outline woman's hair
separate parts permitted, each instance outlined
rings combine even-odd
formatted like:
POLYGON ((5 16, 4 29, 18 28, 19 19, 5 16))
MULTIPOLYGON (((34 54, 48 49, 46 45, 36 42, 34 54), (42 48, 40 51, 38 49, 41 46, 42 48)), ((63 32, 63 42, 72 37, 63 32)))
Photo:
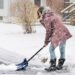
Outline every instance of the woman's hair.
POLYGON ((38 18, 40 18, 39 12, 40 13, 42 14, 44 9, 44 8, 45 7, 39 7, 39 9, 37 11, 38 18))
POLYGON ((44 9, 43 5, 41 8, 40 6, 37 12, 40 12, 42 15, 42 13, 44 9))
POLYGON ((44 7, 43 6, 39 7, 39 9, 37 11, 38 18, 40 18, 39 11, 43 16, 43 14, 49 12, 47 11, 52 10, 48 7, 44 7))

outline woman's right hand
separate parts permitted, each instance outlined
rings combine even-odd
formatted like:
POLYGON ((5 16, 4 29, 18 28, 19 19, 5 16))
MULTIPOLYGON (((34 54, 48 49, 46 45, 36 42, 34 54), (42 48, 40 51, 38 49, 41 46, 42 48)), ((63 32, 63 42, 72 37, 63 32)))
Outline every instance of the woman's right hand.
POLYGON ((44 44, 44 48, 45 47, 49 44, 44 44))

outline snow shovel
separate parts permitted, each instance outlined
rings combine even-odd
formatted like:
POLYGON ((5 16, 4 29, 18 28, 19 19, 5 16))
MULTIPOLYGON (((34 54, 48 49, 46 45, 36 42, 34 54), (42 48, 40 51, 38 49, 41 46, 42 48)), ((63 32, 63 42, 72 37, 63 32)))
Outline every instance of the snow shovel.
POLYGON ((28 62, 34 58, 45 46, 42 47, 32 56, 27 60, 26 58, 23 60, 24 61, 18 64, 16 64, 17 68, 17 71, 24 70, 26 70, 27 65, 28 67, 28 62))

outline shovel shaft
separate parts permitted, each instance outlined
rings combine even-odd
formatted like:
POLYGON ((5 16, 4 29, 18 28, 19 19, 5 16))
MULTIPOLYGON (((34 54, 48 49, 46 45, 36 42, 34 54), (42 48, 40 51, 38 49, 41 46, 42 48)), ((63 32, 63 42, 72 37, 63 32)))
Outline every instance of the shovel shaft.
POLYGON ((38 50, 33 56, 28 59, 28 62, 36 56, 45 46, 44 46, 38 50))
POLYGON ((41 51, 45 46, 42 47, 42 48, 37 51, 34 55, 27 60, 26 58, 24 59, 22 63, 18 64, 16 64, 17 68, 17 71, 24 70, 25 70, 28 65, 28 62, 41 51))

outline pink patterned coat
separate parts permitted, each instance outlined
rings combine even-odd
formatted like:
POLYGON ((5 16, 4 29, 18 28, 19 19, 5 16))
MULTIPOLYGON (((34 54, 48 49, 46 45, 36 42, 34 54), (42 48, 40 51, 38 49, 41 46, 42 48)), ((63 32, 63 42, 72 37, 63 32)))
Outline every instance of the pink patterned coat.
POLYGON ((69 31, 64 25, 61 19, 58 15, 53 12, 48 12, 44 14, 43 13, 42 20, 40 20, 41 24, 45 27, 46 31, 45 44, 48 44, 50 41, 51 43, 54 47, 57 47, 59 44, 60 43, 63 41, 66 41, 68 39, 72 36, 69 31))

